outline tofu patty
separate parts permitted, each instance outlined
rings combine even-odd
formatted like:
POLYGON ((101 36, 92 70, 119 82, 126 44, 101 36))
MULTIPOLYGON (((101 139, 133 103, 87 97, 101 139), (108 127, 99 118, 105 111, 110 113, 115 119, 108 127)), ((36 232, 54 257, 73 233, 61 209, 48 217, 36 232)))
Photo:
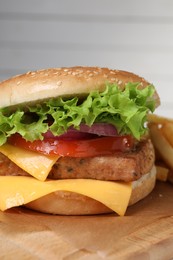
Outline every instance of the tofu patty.
MULTIPOLYGON (((155 159, 154 149, 150 139, 148 139, 139 143, 134 151, 123 153, 122 152, 116 153, 110 156, 103 156, 84 158, 61 157, 53 166, 49 174, 48 179, 70 179, 79 178, 105 180, 130 182, 139 179, 143 175, 149 172, 153 166, 155 159)), ((5 156, 0 153, 0 175, 19 175, 28 176, 30 175, 20 168, 5 156)))

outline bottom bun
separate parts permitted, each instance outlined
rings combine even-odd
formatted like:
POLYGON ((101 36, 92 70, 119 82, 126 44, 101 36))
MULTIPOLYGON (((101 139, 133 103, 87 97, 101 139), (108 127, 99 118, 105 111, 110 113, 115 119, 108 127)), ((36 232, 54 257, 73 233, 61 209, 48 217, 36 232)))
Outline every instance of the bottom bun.
MULTIPOLYGON (((57 191, 29 203, 25 205, 26 207, 40 212, 52 214, 65 215, 86 215, 97 214, 110 213, 113 211, 101 203, 93 199, 86 196, 75 193, 63 191, 57 191)), ((139 180, 132 182, 132 192, 130 200, 128 205, 132 205, 134 204, 148 195, 153 189, 155 185, 156 177, 156 170, 154 166, 151 171, 140 178, 139 180)))

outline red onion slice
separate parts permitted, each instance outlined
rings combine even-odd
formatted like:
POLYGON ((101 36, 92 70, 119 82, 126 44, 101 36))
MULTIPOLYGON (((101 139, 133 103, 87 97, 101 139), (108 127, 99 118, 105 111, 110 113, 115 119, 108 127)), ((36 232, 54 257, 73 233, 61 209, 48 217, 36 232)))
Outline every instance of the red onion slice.
POLYGON ((104 123, 95 123, 90 127, 84 124, 82 124, 80 125, 80 129, 78 130, 72 127, 69 128, 66 133, 63 134, 59 136, 54 136, 49 129, 43 136, 45 137, 43 138, 57 139, 61 140, 63 139, 68 140, 72 140, 76 139, 77 140, 84 139, 88 139, 95 138, 101 136, 114 136, 118 135, 116 128, 113 125, 104 123))
POLYGON ((115 126, 111 125, 112 124, 102 123, 94 123, 91 127, 84 124, 81 124, 80 127, 80 131, 83 132, 95 134, 101 136, 114 136, 118 134, 116 129, 115 126))

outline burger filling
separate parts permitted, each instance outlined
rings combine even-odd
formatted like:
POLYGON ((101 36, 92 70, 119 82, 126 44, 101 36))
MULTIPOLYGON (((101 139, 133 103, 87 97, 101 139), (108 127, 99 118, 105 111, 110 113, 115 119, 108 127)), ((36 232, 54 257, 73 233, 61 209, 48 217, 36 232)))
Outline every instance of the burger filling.
POLYGON ((81 194, 89 197, 102 203, 119 214, 124 215, 126 209, 129 204, 132 190, 131 182, 140 179, 152 170, 154 162, 154 150, 150 140, 148 138, 145 124, 147 117, 149 111, 153 112, 155 107, 152 97, 154 93, 154 87, 150 85, 144 89, 140 89, 138 83, 127 83, 123 91, 119 89, 116 84, 110 85, 108 83, 104 92, 93 91, 87 97, 64 97, 54 98, 34 104, 22 104, 17 107, 8 107, 0 110, 0 178, 1 192, 0 209, 5 210, 12 207, 23 205, 56 191, 67 191, 81 194), (27 178, 32 175, 35 178, 27 178))
POLYGON ((78 97, 68 98, 62 97, 48 100, 34 105, 30 104, 21 105, 14 111, 10 108, 4 108, 0 110, 0 146, 8 142, 14 145, 46 154, 57 154, 61 156, 78 157, 89 157, 101 155, 108 155, 120 151, 125 152, 134 149, 135 142, 141 138, 146 132, 145 124, 147 113, 154 110, 154 102, 151 97, 154 93, 154 87, 150 85, 142 90, 138 88, 139 83, 128 83, 123 91, 119 89, 116 84, 112 85, 108 84, 104 92, 93 91, 85 98, 78 97))

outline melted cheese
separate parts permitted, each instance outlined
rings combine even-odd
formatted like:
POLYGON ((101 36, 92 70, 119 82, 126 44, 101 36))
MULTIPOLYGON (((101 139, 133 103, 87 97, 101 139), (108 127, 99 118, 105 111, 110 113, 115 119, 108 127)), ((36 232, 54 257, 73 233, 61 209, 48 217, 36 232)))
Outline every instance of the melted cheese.
POLYGON ((4 144, 6 145, 0 146, 0 152, 2 153, 22 169, 37 179, 42 181, 46 180, 47 177, 54 163, 58 160, 59 156, 47 156, 31 151, 17 147, 14 146, 9 144, 4 144))
POLYGON ((31 177, 17 176, 0 176, 0 209, 3 211, 9 208, 26 204, 43 196, 51 193, 57 191, 64 191, 75 192, 89 197, 98 201, 102 203, 120 215, 124 215, 128 205, 132 190, 132 187, 131 183, 124 183, 118 182, 104 181, 85 179, 78 179, 56 180, 48 180, 44 182, 35 179, 31 177))

